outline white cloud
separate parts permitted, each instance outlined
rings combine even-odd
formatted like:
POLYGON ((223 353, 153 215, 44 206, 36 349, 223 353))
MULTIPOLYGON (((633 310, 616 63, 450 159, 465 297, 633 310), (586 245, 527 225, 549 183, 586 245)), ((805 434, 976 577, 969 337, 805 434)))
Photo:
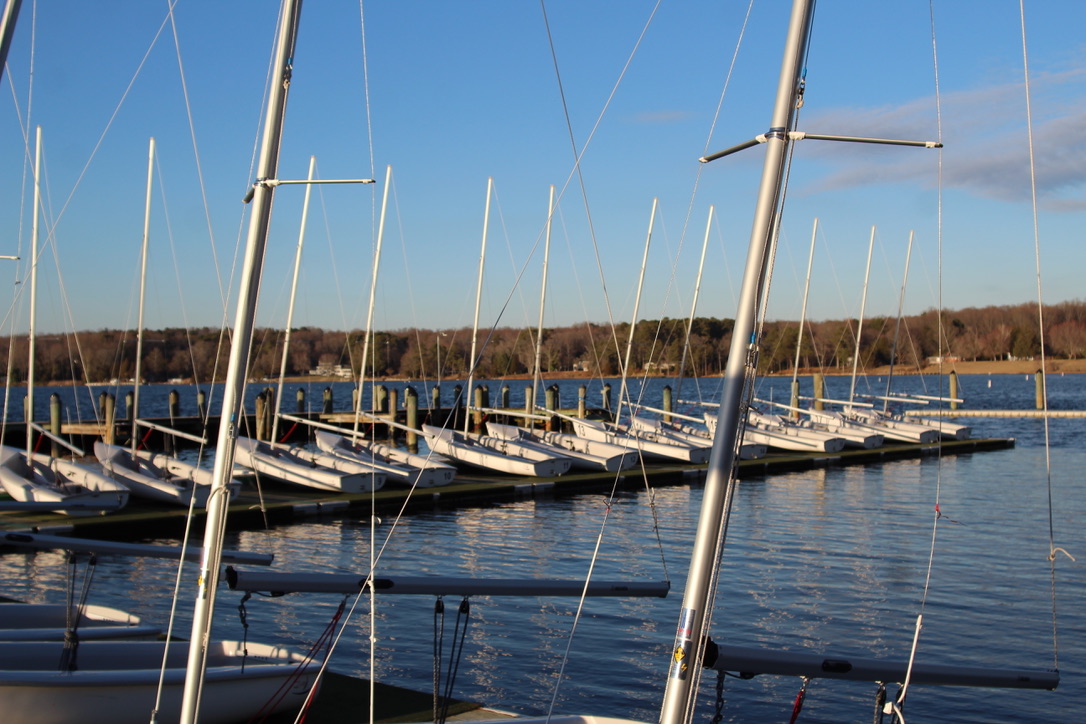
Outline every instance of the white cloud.
MULTIPOLYGON (((974 90, 945 94, 942 99, 943 157, 943 187, 959 189, 986 198, 1017 203, 1031 199, 1029 138, 1023 83, 1011 83, 974 90)), ((1039 77, 1031 83, 1034 165, 1039 203, 1051 210, 1072 211, 1086 209, 1086 113, 1083 95, 1084 69, 1039 77)), ((801 152, 832 169, 808 185, 826 189, 903 181, 919 182, 934 187, 937 183, 937 161, 929 153, 860 144, 827 144, 811 141, 801 152)), ((896 107, 840 109, 803 119, 800 130, 838 134, 916 140, 934 140, 939 128, 933 96, 896 107)))

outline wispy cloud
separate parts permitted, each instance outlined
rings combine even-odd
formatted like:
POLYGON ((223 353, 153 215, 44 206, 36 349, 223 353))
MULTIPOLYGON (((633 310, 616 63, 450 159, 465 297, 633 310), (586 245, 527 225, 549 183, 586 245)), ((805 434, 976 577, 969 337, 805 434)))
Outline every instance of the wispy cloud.
MULTIPOLYGON (((918 140, 935 140, 940 124, 943 130, 943 184, 986 198, 1012 202, 1028 201, 1031 195, 1029 151, 1023 83, 1015 83, 943 95, 941 123, 937 121, 933 96, 895 107, 841 109, 808 117, 802 121, 803 130, 838 134, 918 140)), ((1075 211, 1086 209, 1086 115, 1083 102, 1086 70, 1076 70, 1041 76, 1031 82, 1034 160, 1039 203, 1052 210, 1075 211)), ((812 144, 802 151, 833 169, 815 182, 820 190, 909 180, 934 186, 937 182, 934 160, 926 154, 887 148, 872 151, 870 145, 812 144)))

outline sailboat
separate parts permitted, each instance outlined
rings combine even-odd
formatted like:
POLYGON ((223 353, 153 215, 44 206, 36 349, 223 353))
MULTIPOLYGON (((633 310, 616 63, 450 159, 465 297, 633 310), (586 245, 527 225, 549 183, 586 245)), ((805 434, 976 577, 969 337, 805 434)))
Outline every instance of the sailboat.
POLYGON ((291 335, 295 299, 300 268, 311 189, 314 182, 315 158, 311 156, 310 161, 298 243, 296 249, 292 282, 278 387, 275 396, 271 440, 267 442, 247 437, 237 437, 235 453, 236 462, 256 473, 285 484, 349 494, 362 494, 377 491, 384 485, 387 474, 365 461, 277 441, 279 420, 282 416, 279 409, 291 335))
POLYGON ((140 618, 125 611, 105 606, 94 605, 34 604, 0 602, 0 641, 61 641, 76 634, 80 641, 103 639, 156 638, 162 633, 161 628, 143 624, 140 618))
POLYGON ((41 198, 40 178, 41 158, 41 127, 36 132, 30 287, 30 319, 28 335, 29 356, 26 410, 26 446, 23 451, 7 445, 0 445, 0 485, 16 501, 27 503, 35 502, 51 504, 54 512, 75 516, 94 515, 118 510, 126 506, 130 491, 119 482, 85 465, 53 455, 34 452, 35 430, 80 456, 84 453, 33 422, 34 406, 35 337, 37 278, 39 256, 38 233, 41 198))
POLYGON ((615 472, 627 469, 635 465, 638 458, 638 452, 634 449, 560 432, 531 430, 516 426, 488 421, 487 426, 488 434, 493 437, 515 442, 526 448, 535 449, 550 455, 560 455, 570 458, 572 467, 576 469, 615 472))
MULTIPOLYGON (((147 185, 141 257, 141 271, 132 413, 131 445, 127 448, 102 441, 94 442, 94 452, 103 469, 122 482, 136 496, 175 505, 205 507, 211 490, 211 470, 166 454, 140 450, 137 430, 140 425, 150 426, 206 445, 206 440, 177 430, 168 429, 156 424, 139 421, 139 408, 144 327, 143 315, 145 298, 152 183, 155 154, 155 141, 153 137, 149 143, 147 185)), ((232 481, 229 490, 230 499, 235 498, 240 490, 240 482, 232 481)))
POLYGON ((387 483, 411 487, 427 488, 448 485, 455 479, 457 469, 439 456, 414 453, 366 440, 351 441, 347 436, 317 429, 313 435, 318 448, 324 452, 358 462, 384 474, 387 483))
MULTIPOLYGON (((507 474, 537 477, 555 477, 567 473, 574 461, 563 452, 549 446, 523 443, 518 436, 498 437, 470 431, 471 415, 466 413, 463 431, 423 424, 422 430, 431 449, 435 452, 465 466, 507 474)), ((478 330, 484 275, 490 209, 493 192, 493 179, 488 179, 481 247, 480 251, 469 369, 465 393, 471 398, 474 393, 474 373, 480 358, 477 354, 478 330)), ((472 409, 470 404, 465 406, 466 411, 472 409)))

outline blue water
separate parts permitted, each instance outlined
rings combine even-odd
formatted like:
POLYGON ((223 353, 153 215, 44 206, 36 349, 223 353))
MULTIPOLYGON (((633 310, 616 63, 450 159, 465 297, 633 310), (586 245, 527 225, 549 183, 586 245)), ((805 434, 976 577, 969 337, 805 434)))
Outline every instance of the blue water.
MULTIPOLYGON (((1052 668, 1057 647, 1062 683, 1056 692, 1000 691, 914 686, 904 713, 913 721, 993 722, 1062 722, 1079 720, 1086 668, 1086 536, 1083 532, 1086 420, 1040 420, 971 418, 975 437, 1016 437, 1014 449, 744 479, 738 490, 721 576, 712 636, 737 645, 817 651, 830 655, 907 657, 918 612, 925 613, 917 660, 993 667, 1052 668), (1054 575, 1048 561, 1050 509, 1055 541, 1081 562, 1058 556, 1054 575)), ((591 599, 582 611, 556 700, 555 710, 656 720, 701 492, 697 484, 621 494, 532 499, 475 508, 435 510, 394 521, 324 519, 230 536, 230 547, 275 553, 275 571, 364 573, 377 548, 380 575, 438 575, 508 578, 582 578, 599 540, 596 579, 672 580, 672 594, 665 599, 591 599)), ((454 695, 523 714, 547 711, 566 650, 577 601, 567 599, 480 597, 472 600, 468 635, 454 695)), ((433 597, 386 596, 376 600, 374 666, 380 680, 428 692, 432 689, 433 597)), ((175 572, 167 561, 102 556, 90 600, 124 608, 164 626, 175 572)), ((317 637, 341 599, 333 594, 295 594, 279 598, 255 598, 247 603, 250 639, 306 646, 317 637)), ((724 722, 787 721, 799 682, 785 677, 726 681, 724 722)), ((63 557, 50 552, 10 554, 0 558, 0 592, 25 600, 62 602, 65 580, 63 557)), ((817 680, 810 685, 801 722, 871 721, 875 686, 817 680)), ((965 408, 1033 409, 1036 388, 1032 376, 962 376, 965 408)), ((360 600, 333 657, 333 669, 363 675, 369 671, 370 600, 360 600)), ((1086 410, 1086 378, 1052 376, 1048 379, 1050 407, 1086 410)), ((239 636, 238 593, 220 594, 215 636, 239 636)), ((938 393, 937 380, 901 377, 894 390, 938 393)), ((758 397, 786 400, 788 379, 764 379, 758 397)), ((707 673, 702 685, 704 721, 712 716, 714 674, 707 673)), ((646 384, 645 404, 658 405, 661 385, 674 381, 653 380, 646 384)), ((563 405, 575 405, 578 383, 561 381, 563 405)), ((829 396, 847 396, 849 380, 828 378, 829 396)), ((187 567, 181 609, 191 605, 194 567, 187 567)), ((446 600, 446 633, 451 636, 458 600, 446 600)), ((716 399, 716 381, 702 381, 701 399, 716 399)), ((681 399, 698 400, 697 388, 684 381, 681 399)), ((524 383, 514 382, 511 404, 522 404, 524 383)), ((599 382, 589 387, 589 405, 599 405, 599 382)), ((869 391, 882 394, 886 382, 871 378, 869 391)), ((337 408, 349 406, 349 393, 336 392, 337 408)), ((189 621, 183 614, 179 633, 187 636, 189 621)))

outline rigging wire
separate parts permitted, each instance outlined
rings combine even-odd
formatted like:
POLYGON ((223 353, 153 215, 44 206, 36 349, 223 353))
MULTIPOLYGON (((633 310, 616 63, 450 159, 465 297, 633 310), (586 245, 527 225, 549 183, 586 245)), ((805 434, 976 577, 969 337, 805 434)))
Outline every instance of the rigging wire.
POLYGON ((1027 45, 1026 19, 1023 0, 1019 0, 1024 82, 1024 96, 1029 157, 1030 186, 1036 278, 1038 322, 1041 363, 1041 393, 1044 414, 1043 418, 1045 461, 1045 481, 1047 500, 1049 551, 1047 556, 1050 569, 1050 584, 1052 627, 1053 667, 1059 669, 1059 645, 1056 586, 1056 553, 1061 552, 1075 560, 1064 548, 1056 546, 1055 539, 1052 469, 1050 449, 1050 424, 1048 414, 1047 381, 1046 377, 1044 297, 1042 288, 1036 171, 1031 99, 1031 89, 1027 45))
MULTIPOLYGON (((905 722, 902 710, 907 695, 923 625, 923 620, 931 588, 940 521, 942 517, 941 504, 943 461, 942 446, 939 442, 937 449, 935 484, 929 550, 920 600, 904 679, 896 696, 885 705, 885 711, 893 715, 892 721, 905 722)), ((937 270, 936 279, 937 309, 943 310, 943 144, 942 103, 935 13, 933 1, 929 0, 929 21, 935 101, 937 153, 937 270)), ((939 313, 938 320, 939 377, 942 377, 944 350, 943 314, 939 313)))

